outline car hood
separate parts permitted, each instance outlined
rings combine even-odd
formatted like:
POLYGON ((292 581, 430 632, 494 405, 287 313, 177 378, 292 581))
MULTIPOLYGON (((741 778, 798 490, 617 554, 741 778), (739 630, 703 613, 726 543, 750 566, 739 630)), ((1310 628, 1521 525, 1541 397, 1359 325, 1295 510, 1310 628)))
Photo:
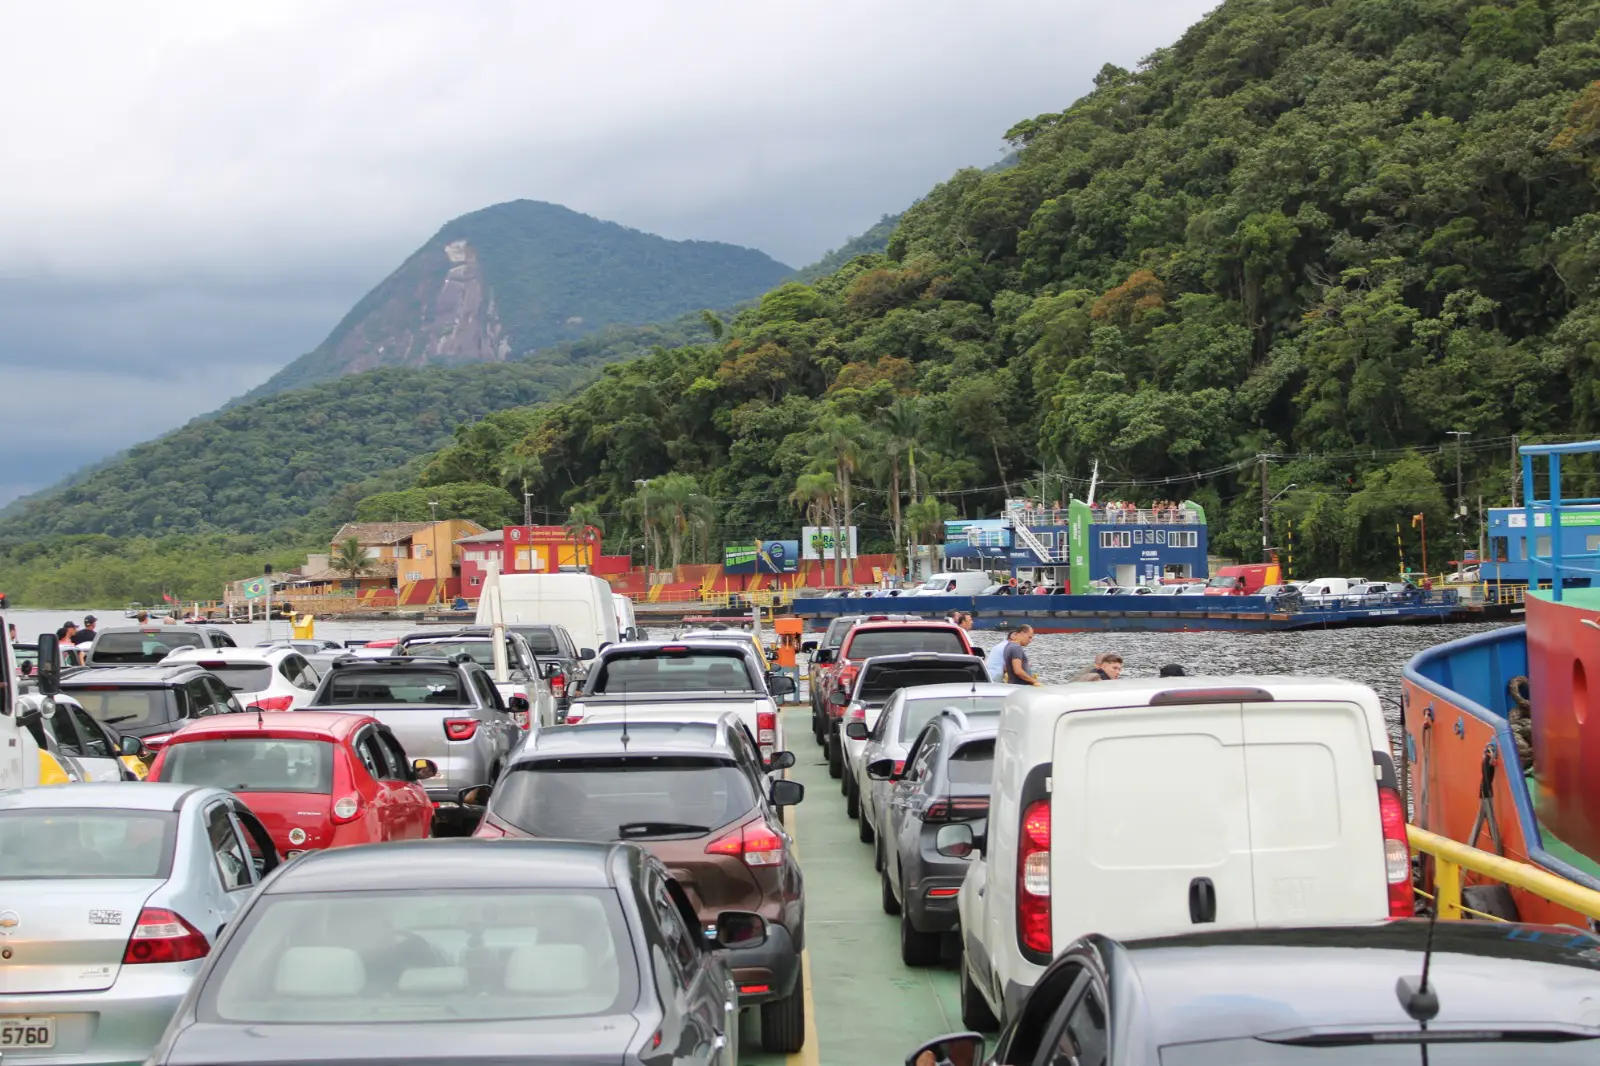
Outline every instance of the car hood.
POLYGON ((638 1032, 638 1022, 632 1015, 465 1023, 470 1029, 470 1040, 463 1041, 462 1022, 357 1025, 231 1024, 194 1023, 179 1031, 164 1056, 159 1054, 151 1060, 171 1066, 290 1066, 388 1066, 516 1066, 544 1062, 566 1066, 621 1066, 638 1032))

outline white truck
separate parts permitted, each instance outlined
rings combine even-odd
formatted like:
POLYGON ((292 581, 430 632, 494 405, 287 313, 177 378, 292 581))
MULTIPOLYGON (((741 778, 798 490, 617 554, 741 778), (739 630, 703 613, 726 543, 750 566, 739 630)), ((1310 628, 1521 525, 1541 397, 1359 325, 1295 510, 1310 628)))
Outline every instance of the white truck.
POLYGON ((618 613, 610 585, 601 578, 592 575, 570 573, 544 574, 501 574, 486 585, 477 610, 476 625, 492 625, 495 621, 491 590, 498 587, 500 619, 505 625, 540 622, 561 624, 567 630, 588 659, 605 647, 622 640, 618 622, 618 613))
MULTIPOLYGON (((24 708, 37 697, 22 695, 22 682, 9 641, 0 640, 0 789, 67 783, 73 779, 51 753, 40 748, 32 733, 20 720, 24 708)), ((39 636, 39 664, 35 682, 40 693, 52 696, 58 689, 60 655, 55 634, 39 636)), ((0 617, 0 627, 4 627, 4 619, 0 617)))

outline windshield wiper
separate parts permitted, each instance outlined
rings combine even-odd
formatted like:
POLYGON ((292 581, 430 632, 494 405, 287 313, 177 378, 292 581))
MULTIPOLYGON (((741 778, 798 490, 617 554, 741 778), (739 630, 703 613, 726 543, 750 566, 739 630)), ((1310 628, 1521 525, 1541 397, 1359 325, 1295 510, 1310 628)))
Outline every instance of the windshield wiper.
POLYGON ((138 716, 130 714, 108 718, 103 720, 103 724, 110 725, 114 725, 134 719, 138 716))
POLYGON ((618 836, 624 839, 632 839, 668 835, 698 835, 710 832, 710 827, 686 823, 661 821, 657 822, 643 821, 623 824, 618 827, 618 836))

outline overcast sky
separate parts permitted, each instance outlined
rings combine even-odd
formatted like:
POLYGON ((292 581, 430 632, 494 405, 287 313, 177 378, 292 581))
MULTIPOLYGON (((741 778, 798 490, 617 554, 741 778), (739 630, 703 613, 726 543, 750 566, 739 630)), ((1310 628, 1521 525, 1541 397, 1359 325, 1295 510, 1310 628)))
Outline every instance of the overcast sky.
POLYGON ((1106 61, 1131 66, 1214 6, 1213 0, 988 0, 984 3, 816 0, 802 6, 744 2, 631 2, 264 0, 218 3, 213 0, 49 0, 0 12, 0 385, 0 502, 217 407, 316 345, 352 304, 451 217, 510 198, 542 199, 672 238, 713 239, 755 247, 798 267, 907 204, 960 166, 994 163, 1014 121, 1069 105, 1106 61))

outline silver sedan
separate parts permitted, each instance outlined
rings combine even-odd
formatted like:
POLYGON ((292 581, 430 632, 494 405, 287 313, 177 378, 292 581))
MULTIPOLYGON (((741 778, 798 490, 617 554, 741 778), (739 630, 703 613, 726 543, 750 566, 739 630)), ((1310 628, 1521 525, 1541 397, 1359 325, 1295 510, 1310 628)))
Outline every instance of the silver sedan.
POLYGON ((278 859, 266 830, 232 794, 221 790, 172 784, 119 782, 0 791, 0 1008, 0 1052, 7 1066, 142 1063, 153 1049, 216 938, 278 859))

